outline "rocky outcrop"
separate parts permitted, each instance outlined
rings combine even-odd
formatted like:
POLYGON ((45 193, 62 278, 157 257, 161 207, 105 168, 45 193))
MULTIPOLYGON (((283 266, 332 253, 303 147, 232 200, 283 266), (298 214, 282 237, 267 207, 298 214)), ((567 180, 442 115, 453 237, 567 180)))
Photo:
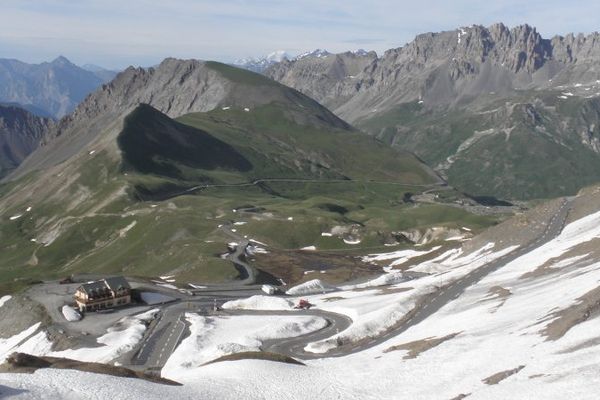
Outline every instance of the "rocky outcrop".
POLYGON ((342 104, 359 89, 351 84, 355 81, 360 86, 359 75, 370 65, 377 60, 377 54, 373 52, 349 52, 338 54, 334 54, 318 52, 313 55, 309 54, 293 60, 285 60, 268 68, 264 74, 288 86, 297 88, 304 93, 322 103, 334 108, 342 104))
POLYGON ((600 78, 600 71, 592 75, 582 65, 600 61, 600 34, 558 36, 551 39, 544 39, 535 28, 528 25, 521 25, 511 29, 501 23, 486 27, 476 25, 443 32, 421 34, 405 46, 387 51, 378 59, 373 53, 359 56, 345 53, 322 58, 305 58, 293 61, 285 61, 269 68, 265 74, 305 93, 332 109, 336 114, 351 122, 388 110, 397 104, 412 101, 423 101, 426 107, 453 106, 485 93, 512 94, 514 90, 552 85, 553 77, 556 85, 563 81, 559 77, 566 74, 571 81, 585 75, 587 80, 600 78))
POLYGON ((45 132, 52 124, 51 120, 44 118, 38 117, 19 107, 15 106, 0 105, 0 177, 6 174, 18 166, 30 153, 36 149, 45 132))

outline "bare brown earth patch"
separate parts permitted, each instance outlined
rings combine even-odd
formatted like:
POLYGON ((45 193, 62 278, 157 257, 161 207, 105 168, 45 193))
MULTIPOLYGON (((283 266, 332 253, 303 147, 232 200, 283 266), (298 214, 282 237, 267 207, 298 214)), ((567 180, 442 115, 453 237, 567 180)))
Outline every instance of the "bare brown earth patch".
POLYGON ((0 338, 7 338, 17 334, 27 329, 36 323, 41 321, 44 327, 51 324, 51 319, 43 306, 24 295, 14 295, 9 301, 0 308, 0 338))
POLYGON ((62 369, 68 369, 120 377, 141 379, 157 383, 169 385, 182 385, 177 382, 156 376, 147 374, 140 371, 134 371, 127 368, 98 363, 86 362, 63 358, 51 357, 40 357, 22 353, 12 353, 0 367, 0 373, 32 373, 39 369, 47 368, 62 369))
POLYGON ((572 210, 569 214, 567 221, 567 224, 581 218, 596 212, 600 210, 600 187, 597 186, 581 189, 577 196, 574 200, 572 210))
POLYGON ((533 271, 528 272, 519 277, 522 279, 532 278, 533 279, 561 271, 565 267, 559 268, 553 267, 560 261, 575 257, 587 255, 580 259, 573 262, 578 263, 586 259, 595 259, 600 258, 600 238, 595 238, 595 239, 579 244, 572 248, 567 252, 558 257, 553 258, 538 267, 533 271))
POLYGON ((517 373, 525 367, 526 366, 522 365, 510 370, 508 370, 502 371, 492 375, 482 380, 482 382, 488 385, 495 385, 513 375, 517 373))
POLYGON ((291 286, 315 277, 307 277, 303 272, 312 270, 317 271, 320 279, 325 279, 329 283, 334 284, 374 276, 381 274, 381 268, 375 265, 363 262, 360 258, 350 255, 321 252, 293 251, 284 251, 272 250, 267 254, 257 254, 253 265, 257 268, 282 279, 291 286))
POLYGON ((435 338, 431 337, 398 345, 392 346, 384 350, 384 353, 400 350, 408 350, 408 353, 402 358, 407 359, 413 359, 422 353, 435 347, 446 341, 452 339, 462 332, 456 332, 439 338, 435 338))
POLYGON ((554 312, 547 317, 552 318, 556 318, 543 329, 541 334, 546 336, 547 340, 557 340, 567 333, 574 326, 587 320, 592 316, 596 315, 600 309, 600 287, 597 287, 577 299, 578 302, 565 309, 554 312))
POLYGON ((507 289, 500 286, 494 286, 489 289, 488 293, 490 296, 494 296, 493 299, 497 299, 500 300, 497 306, 493 308, 493 309, 489 312, 494 313, 501 307, 502 307, 510 295, 512 294, 510 290, 507 289))

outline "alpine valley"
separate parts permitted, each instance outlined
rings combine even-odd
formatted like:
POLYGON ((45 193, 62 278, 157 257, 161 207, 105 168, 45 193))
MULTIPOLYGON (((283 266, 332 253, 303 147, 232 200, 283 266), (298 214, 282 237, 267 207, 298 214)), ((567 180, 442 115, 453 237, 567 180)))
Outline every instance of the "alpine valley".
POLYGON ((598 33, 543 38, 533 27, 496 24, 418 35, 412 42, 381 54, 362 50, 336 54, 320 49, 293 57, 282 51, 229 63, 168 57, 154 67, 130 67, 118 72, 91 65, 79 67, 63 57, 39 65, 0 59, 0 398, 31 399, 400 399, 596 399, 600 358, 600 40, 598 33))

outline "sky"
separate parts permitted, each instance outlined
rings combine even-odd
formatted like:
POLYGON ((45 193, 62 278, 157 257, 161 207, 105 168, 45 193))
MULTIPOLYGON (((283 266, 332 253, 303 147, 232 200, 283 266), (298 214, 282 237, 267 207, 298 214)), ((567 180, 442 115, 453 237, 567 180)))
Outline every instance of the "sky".
POLYGON ((0 0, 0 58, 13 58, 35 63, 51 60, 62 54, 79 65, 90 63, 113 69, 122 69, 129 65, 148 66, 156 64, 166 57, 208 59, 229 62, 239 58, 265 55, 275 50, 285 50, 292 55, 319 48, 334 52, 359 49, 374 50, 380 54, 387 49, 403 46, 419 33, 449 30, 474 24, 489 25, 499 21, 511 26, 527 23, 535 27, 545 37, 572 32, 590 33, 599 30, 600 1, 594 0, 490 0, 421 0, 413 1, 372 0, 366 1, 348 0, 58 0, 0 0))

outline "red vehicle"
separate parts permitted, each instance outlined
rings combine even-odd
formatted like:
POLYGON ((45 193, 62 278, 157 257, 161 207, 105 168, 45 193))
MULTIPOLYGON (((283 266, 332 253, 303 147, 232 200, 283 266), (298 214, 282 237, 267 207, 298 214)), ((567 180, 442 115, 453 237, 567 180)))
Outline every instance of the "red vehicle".
POLYGON ((311 306, 312 308, 312 304, 307 300, 303 299, 302 298, 294 308, 297 309, 310 309, 311 306))

